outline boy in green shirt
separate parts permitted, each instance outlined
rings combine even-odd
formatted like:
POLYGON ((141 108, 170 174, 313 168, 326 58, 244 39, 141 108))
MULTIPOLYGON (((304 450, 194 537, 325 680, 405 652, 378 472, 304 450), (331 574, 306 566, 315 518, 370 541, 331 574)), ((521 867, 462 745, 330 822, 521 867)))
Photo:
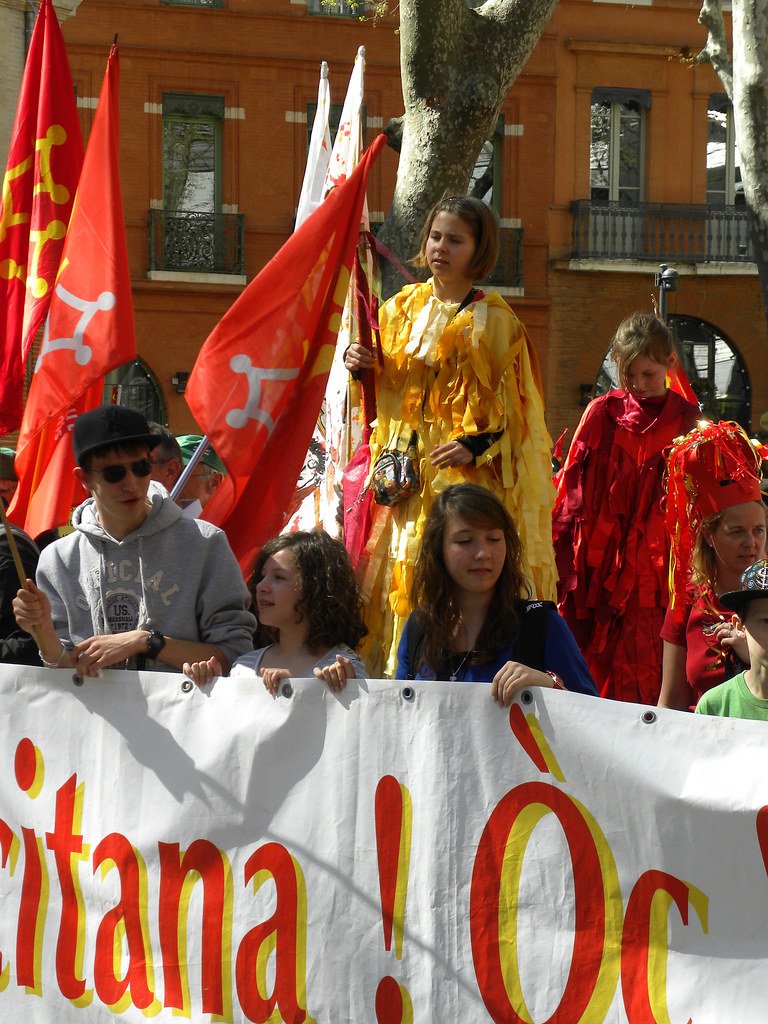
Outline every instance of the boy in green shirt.
POLYGON ((762 559, 750 566, 741 576, 741 590, 720 595, 721 603, 735 612, 734 625, 745 631, 751 664, 748 669, 705 693, 701 698, 695 710, 701 714, 768 721, 768 560, 762 559))

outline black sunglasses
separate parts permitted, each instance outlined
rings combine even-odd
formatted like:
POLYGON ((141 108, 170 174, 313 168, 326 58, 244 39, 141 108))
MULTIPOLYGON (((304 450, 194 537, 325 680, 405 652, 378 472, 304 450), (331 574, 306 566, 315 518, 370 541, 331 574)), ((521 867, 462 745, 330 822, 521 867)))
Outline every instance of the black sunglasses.
POLYGON ((153 460, 147 457, 145 457, 126 464, 119 464, 109 465, 99 469, 92 469, 92 472, 100 473, 108 483, 117 483, 124 479, 129 468, 134 476, 141 478, 148 476, 151 472, 153 464, 153 460))

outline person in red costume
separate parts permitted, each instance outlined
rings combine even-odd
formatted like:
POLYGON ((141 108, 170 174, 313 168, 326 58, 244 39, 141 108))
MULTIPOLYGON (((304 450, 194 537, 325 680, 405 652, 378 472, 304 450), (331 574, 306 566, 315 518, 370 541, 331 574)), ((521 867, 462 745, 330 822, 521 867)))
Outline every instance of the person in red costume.
POLYGON ((762 503, 758 473, 761 459, 746 434, 735 422, 711 423, 704 421, 686 436, 677 440, 668 453, 667 520, 672 543, 672 596, 661 634, 664 643, 662 687, 659 706, 682 710, 692 709, 703 694, 749 666, 749 655, 745 633, 733 619, 733 613, 719 601, 721 594, 738 590, 743 572, 766 554, 766 509, 762 503))
POLYGON ((675 438, 689 430, 700 416, 698 406, 667 386, 667 378, 676 379, 678 359, 668 327, 652 314, 634 313, 620 324, 612 341, 611 356, 618 369, 621 387, 593 400, 583 414, 560 474, 553 521, 553 535, 559 578, 559 609, 576 638, 602 697, 655 705, 659 695, 662 671, 662 647, 660 632, 668 599, 668 540, 661 503, 665 462, 662 454, 675 438))

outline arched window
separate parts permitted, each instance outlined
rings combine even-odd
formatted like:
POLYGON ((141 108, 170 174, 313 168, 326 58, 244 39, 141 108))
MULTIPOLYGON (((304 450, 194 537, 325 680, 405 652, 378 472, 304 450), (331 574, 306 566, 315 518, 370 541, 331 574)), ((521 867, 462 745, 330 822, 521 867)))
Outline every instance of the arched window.
POLYGON ((166 412, 161 389, 155 377, 140 359, 119 367, 106 376, 104 383, 103 402, 123 405, 141 413, 147 420, 166 424, 166 412))
MULTIPOLYGON (((702 407, 703 415, 714 420, 735 420, 749 432, 751 428, 751 388, 746 366, 730 340, 714 325, 695 317, 671 315, 668 319, 682 364, 702 407)), ((599 395, 619 386, 617 370, 608 353, 601 367, 593 394, 599 395)))

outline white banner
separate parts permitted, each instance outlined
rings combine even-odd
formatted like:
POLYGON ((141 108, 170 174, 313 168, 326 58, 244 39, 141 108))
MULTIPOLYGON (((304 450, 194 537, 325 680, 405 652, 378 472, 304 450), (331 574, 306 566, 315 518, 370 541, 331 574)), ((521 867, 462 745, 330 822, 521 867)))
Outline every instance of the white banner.
POLYGON ((510 711, 495 706, 484 684, 354 682, 338 697, 314 681, 292 683, 290 694, 271 698, 257 680, 222 680, 206 690, 191 689, 180 676, 112 672, 75 686, 71 672, 4 667, 0 675, 0 1022, 205 1021, 376 1024, 675 1022, 749 1024, 765 1021, 768 1002, 768 733, 764 724, 703 718, 552 691, 529 691, 510 711))

